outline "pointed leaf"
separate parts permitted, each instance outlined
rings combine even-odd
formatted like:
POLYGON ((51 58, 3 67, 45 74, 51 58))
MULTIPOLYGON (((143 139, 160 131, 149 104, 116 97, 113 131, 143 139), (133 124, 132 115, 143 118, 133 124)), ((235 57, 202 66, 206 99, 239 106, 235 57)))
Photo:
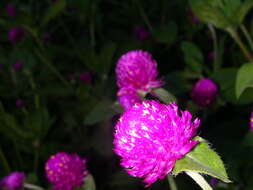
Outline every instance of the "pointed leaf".
POLYGON ((232 25, 230 21, 227 19, 223 12, 221 8, 221 3, 217 0, 210 1, 206 0, 190 0, 190 5, 195 14, 199 17, 199 19, 203 21, 214 25, 219 28, 224 29, 224 30, 232 25))
POLYGON ((183 43, 182 41, 181 47, 184 54, 184 59, 187 66, 190 70, 191 71, 197 74, 201 74, 201 73, 203 69, 203 64, 204 60, 203 55, 200 49, 194 44, 190 42, 186 41, 184 41, 183 43))
POLYGON ((165 103, 175 102, 177 101, 176 97, 166 90, 162 88, 156 88, 158 89, 154 89, 153 92, 155 96, 165 103))
POLYGON ((57 16, 65 9, 66 5, 66 0, 62 0, 60 1, 55 2, 50 8, 49 6, 49 10, 48 8, 46 15, 45 14, 44 18, 42 22, 42 25, 45 25, 51 20, 57 16))
POLYGON ((182 159, 178 160, 177 161, 175 165, 173 170, 173 174, 177 175, 178 174, 185 171, 194 171, 212 176, 221 180, 228 183, 231 182, 228 178, 227 174, 222 161, 215 151, 211 149, 206 141, 200 137, 196 137, 195 140, 201 141, 200 142, 195 148, 185 155, 182 159))
POLYGON ((96 190, 96 187, 94 179, 92 175, 90 173, 89 175, 85 177, 85 180, 84 187, 81 189, 86 190, 96 190))
POLYGON ((248 0, 244 2, 237 11, 236 14, 235 18, 237 18, 239 24, 243 23, 245 17, 249 11, 253 6, 253 2, 252 0, 248 0))
POLYGON ((251 87, 253 87, 253 65, 252 63, 248 63, 243 65, 242 65, 237 74, 236 83, 236 97, 239 98, 246 88, 251 87))
POLYGON ((88 125, 92 125, 97 123, 100 122, 101 122, 110 118, 114 115, 116 114, 116 110, 115 112, 113 105, 114 107, 113 102, 107 101, 103 101, 97 104, 86 117, 84 121, 84 124, 88 125))

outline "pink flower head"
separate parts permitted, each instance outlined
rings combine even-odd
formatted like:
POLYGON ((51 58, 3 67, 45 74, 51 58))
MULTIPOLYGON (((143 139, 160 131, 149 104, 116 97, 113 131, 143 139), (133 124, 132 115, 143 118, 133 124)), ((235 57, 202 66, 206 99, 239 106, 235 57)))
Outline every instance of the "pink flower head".
POLYGON ((9 40, 13 43, 17 43, 23 40, 25 35, 25 30, 21 27, 13 27, 15 28, 11 28, 9 31, 8 36, 9 40))
POLYGON ((15 17, 17 15, 17 11, 16 6, 12 4, 8 4, 6 7, 6 11, 8 16, 11 17, 15 17))
POLYGON ((250 123, 250 130, 253 131, 253 112, 251 112, 250 123))
POLYGON ((20 61, 18 61, 14 64, 14 68, 16 71, 21 70, 24 64, 24 62, 20 61))
POLYGON ((136 103, 141 103, 142 100, 135 90, 134 90, 130 88, 122 88, 118 93, 118 101, 120 105, 125 109, 123 110, 128 110, 130 108, 136 103))
POLYGON ((23 184, 25 179, 25 174, 22 172, 14 172, 9 175, 3 178, 0 182, 0 189, 7 190, 17 190, 23 188, 23 184))
POLYGON ((79 77, 81 82, 85 83, 86 84, 90 84, 92 81, 92 74, 89 72, 83 72, 85 73, 81 73, 79 77))
POLYGON ((147 40, 150 36, 150 32, 146 29, 143 27, 135 27, 134 30, 134 34, 137 39, 141 41, 147 40))
POLYGON ((55 190, 71 190, 84 184, 84 179, 88 172, 86 168, 86 160, 81 158, 76 154, 70 154, 62 152, 56 154, 51 156, 45 165, 46 175, 49 181, 54 185, 53 188, 55 190))
POLYGON ((121 56, 117 63, 116 70, 117 84, 119 88, 132 88, 136 90, 148 91, 152 88, 160 87, 163 83, 161 80, 157 80, 158 73, 156 61, 153 59, 150 53, 142 50, 132 50, 121 56))
POLYGON ((118 122, 117 121, 114 137, 114 150, 117 155, 121 156, 121 164, 131 176, 144 178, 144 181, 148 186, 153 183, 158 179, 164 178, 167 174, 171 172, 177 160, 181 158, 193 148, 199 142, 191 139, 196 135, 197 129, 200 123, 200 120, 196 119, 192 122, 192 115, 187 111, 179 111, 178 106, 174 103, 167 105, 152 100, 150 101, 145 101, 141 104, 136 104, 122 115, 118 122))
POLYGON ((211 80, 206 78, 198 81, 193 87, 191 93, 191 95, 193 99, 196 104, 203 107, 208 106, 213 103, 216 99, 218 92, 218 86, 211 80))

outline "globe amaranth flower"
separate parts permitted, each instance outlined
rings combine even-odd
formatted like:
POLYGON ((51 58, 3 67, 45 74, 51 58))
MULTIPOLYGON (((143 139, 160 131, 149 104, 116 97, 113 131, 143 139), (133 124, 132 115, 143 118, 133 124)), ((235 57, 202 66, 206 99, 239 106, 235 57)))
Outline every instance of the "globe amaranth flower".
POLYGON ((17 43, 23 40, 25 35, 25 30, 21 27, 13 27, 15 28, 11 28, 9 31, 8 36, 9 40, 13 43, 17 43))
POLYGON ((212 81, 212 80, 206 78, 198 81, 193 87, 191 93, 191 97, 192 97, 194 102, 198 105, 203 107, 208 106, 213 103, 216 99, 218 92, 218 88, 217 84, 212 81))
POLYGON ((135 27, 134 30, 134 34, 137 39, 141 41, 147 40, 150 36, 150 32, 148 30, 143 27, 142 27, 138 26, 140 27, 135 27))
POLYGON ((197 129, 200 123, 199 119, 192 120, 191 114, 187 111, 179 111, 178 106, 173 103, 166 105, 153 100, 149 101, 145 101, 141 104, 136 104, 122 115, 116 125, 114 136, 114 152, 121 157, 121 164, 131 176, 144 178, 144 181, 148 186, 153 183, 158 179, 164 178, 167 174, 171 172, 177 160, 183 157, 187 153, 196 145, 198 144, 198 141, 192 139, 196 134, 197 129))
POLYGON ((5 190, 17 190, 23 188, 23 186, 25 178, 25 174, 22 172, 12 172, 12 173, 5 177, 0 181, 0 189, 5 190))
POLYGON ((24 62, 20 61, 17 61, 13 66, 16 71, 21 70, 23 68, 24 62))
POLYGON ((73 190, 74 188, 82 186, 84 183, 84 179, 88 173, 87 169, 86 168, 86 160, 81 158, 76 154, 70 154, 63 152, 61 152, 51 156, 45 165, 46 175, 48 179, 53 185, 53 189, 56 190, 73 190))
POLYGON ((15 17, 17 14, 17 10, 16 6, 12 4, 8 4, 6 7, 6 11, 8 16, 11 17, 15 17))
POLYGON ((253 112, 251 112, 250 123, 250 130, 253 131, 253 112))
POLYGON ((134 90, 130 88, 123 88, 119 90, 117 94, 118 98, 118 101, 120 105, 125 109, 123 110, 127 110, 130 109, 133 105, 137 103, 141 103, 142 101, 142 100, 135 90, 134 90))
POLYGON ((121 56, 117 63, 116 70, 117 84, 119 88, 132 88, 136 90, 146 91, 146 92, 150 90, 152 88, 160 87, 163 83, 162 81, 157 79, 158 75, 157 62, 152 58, 151 54, 145 51, 139 50, 132 50, 121 56))
POLYGON ((89 72, 84 72, 82 73, 81 73, 79 77, 81 82, 86 84, 90 84, 92 81, 92 74, 89 72))

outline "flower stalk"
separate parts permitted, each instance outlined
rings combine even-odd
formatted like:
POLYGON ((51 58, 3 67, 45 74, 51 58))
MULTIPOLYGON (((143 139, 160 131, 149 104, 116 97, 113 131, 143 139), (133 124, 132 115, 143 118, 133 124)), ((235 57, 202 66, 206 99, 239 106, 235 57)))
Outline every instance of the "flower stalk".
POLYGON ((186 174, 192 178, 203 190, 212 190, 212 188, 206 181, 203 176, 202 176, 197 172, 191 171, 187 171, 186 174))

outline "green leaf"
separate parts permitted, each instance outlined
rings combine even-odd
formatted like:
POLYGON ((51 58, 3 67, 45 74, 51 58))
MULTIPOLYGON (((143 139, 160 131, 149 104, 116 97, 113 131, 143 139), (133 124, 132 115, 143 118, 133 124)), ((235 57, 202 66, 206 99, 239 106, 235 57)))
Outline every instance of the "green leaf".
POLYGON ((184 54, 184 59, 186 64, 189 69, 195 73, 200 74, 201 74, 202 70, 203 70, 202 66, 204 61, 203 55, 200 49, 194 44, 190 42, 184 41, 183 43, 182 41, 181 47, 184 54))
POLYGON ((84 124, 88 125, 92 125, 102 121, 106 120, 110 118, 114 115, 116 114, 116 110, 115 112, 113 105, 114 106, 112 102, 108 101, 103 101, 99 103, 91 110, 91 111, 86 117, 84 121, 84 124))
POLYGON ((201 20, 208 23, 212 24, 217 27, 225 30, 227 28, 231 26, 232 24, 229 19, 225 16, 223 11, 221 7, 222 5, 223 4, 219 1, 221 0, 190 0, 190 5, 193 11, 199 18, 201 20))
POLYGON ((247 89, 249 87, 253 87, 253 64, 251 63, 246 63, 241 66, 237 74, 236 81, 236 97, 239 98, 246 88, 247 89))
POLYGON ((237 11, 236 14, 237 15, 233 17, 236 18, 237 18, 239 24, 243 23, 245 17, 249 11, 253 6, 253 1, 251 0, 246 0, 245 2, 241 4, 241 5, 237 11))
POLYGON ((195 148, 185 155, 182 159, 178 160, 177 161, 173 170, 173 174, 177 175, 178 174, 185 171, 195 171, 203 174, 207 174, 228 183, 231 182, 228 178, 227 174, 222 161, 216 152, 215 152, 211 149, 206 141, 200 137, 195 137, 195 140, 201 141, 200 142, 195 148))
POLYGON ((49 21, 53 19, 61 13, 65 9, 66 5, 66 0, 63 0, 55 2, 52 6, 48 8, 46 15, 45 15, 43 20, 42 21, 42 25, 46 25, 49 21))
POLYGON ((96 187, 94 179, 92 175, 90 173, 89 175, 85 177, 85 182, 83 188, 80 189, 87 190, 96 190, 96 187))
POLYGON ((177 25, 173 22, 168 23, 170 24, 164 25, 163 25, 154 32, 154 35, 157 41, 158 40, 160 42, 165 43, 169 45, 176 41, 178 28, 177 29, 177 25))
POLYGON ((176 97, 166 90, 162 88, 157 88, 152 91, 155 95, 157 97, 162 101, 165 103, 176 102, 177 102, 177 101, 176 97))

